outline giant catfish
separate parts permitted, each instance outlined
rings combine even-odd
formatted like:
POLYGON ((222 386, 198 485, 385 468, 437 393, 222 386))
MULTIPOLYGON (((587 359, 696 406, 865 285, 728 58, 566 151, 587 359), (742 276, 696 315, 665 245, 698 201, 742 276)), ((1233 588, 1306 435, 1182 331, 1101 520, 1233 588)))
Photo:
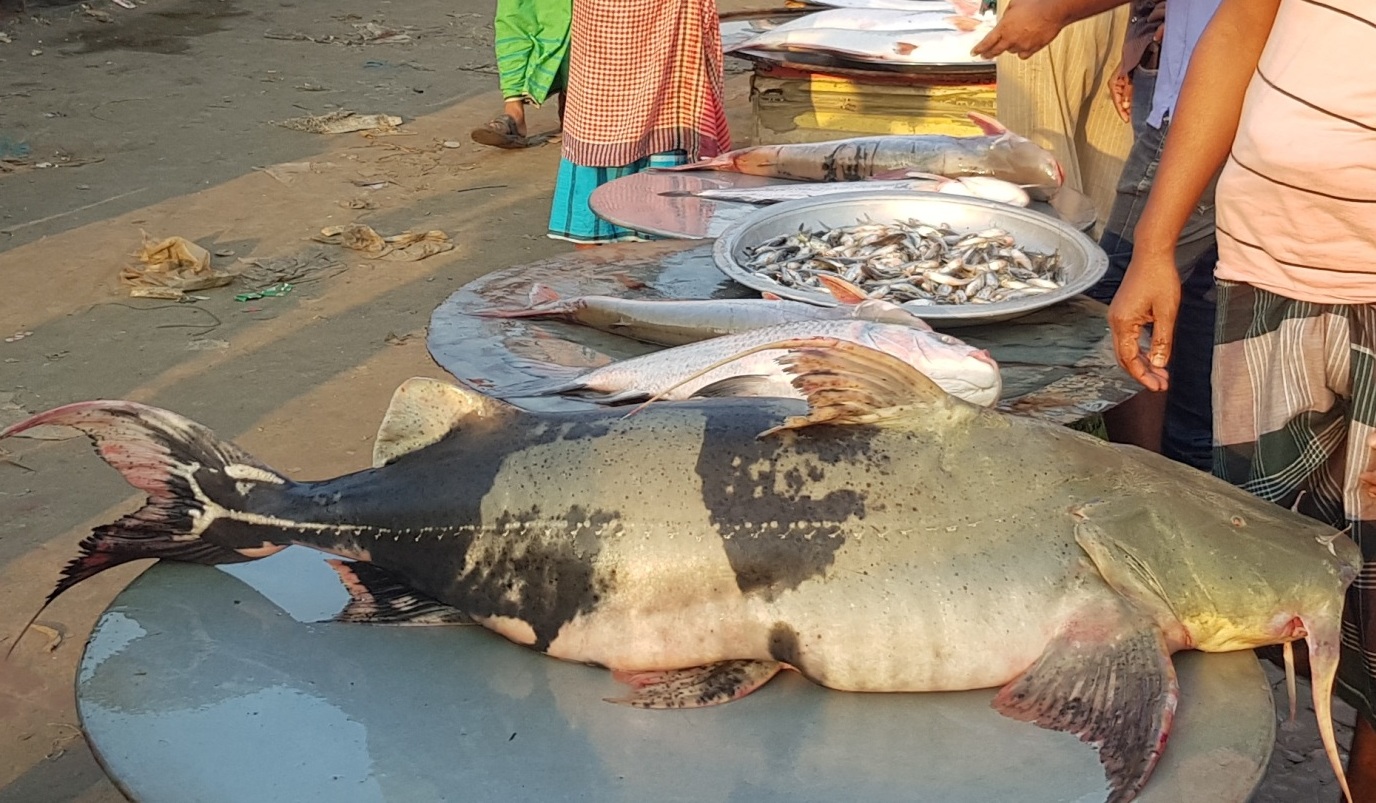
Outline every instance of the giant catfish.
POLYGON ((398 389, 377 436, 373 468, 323 481, 292 481, 184 416, 123 400, 65 405, 9 427, 0 438, 47 424, 71 425, 89 436, 102 457, 149 497, 142 508, 88 535, 48 600, 107 568, 143 557, 212 564, 257 560, 294 544, 328 551, 352 598, 339 620, 407 624, 476 622, 548 656, 604 666, 630 685, 624 703, 655 708, 704 706, 739 699, 787 668, 827 688, 861 692, 935 691, 1001 687, 993 705, 1007 716, 1068 732, 1098 746, 1114 802, 1131 800, 1147 781, 1165 745, 1179 692, 1170 655, 1179 650, 1230 651, 1306 639, 1309 649, 1314 703, 1323 743, 1345 791, 1330 709, 1344 594, 1362 564, 1357 546, 1342 533, 1163 458, 1058 426, 971 405, 951 397, 901 361, 854 344, 815 338, 776 344, 807 401, 726 398, 650 405, 632 416, 604 409, 539 415, 437 380, 412 379, 398 389))

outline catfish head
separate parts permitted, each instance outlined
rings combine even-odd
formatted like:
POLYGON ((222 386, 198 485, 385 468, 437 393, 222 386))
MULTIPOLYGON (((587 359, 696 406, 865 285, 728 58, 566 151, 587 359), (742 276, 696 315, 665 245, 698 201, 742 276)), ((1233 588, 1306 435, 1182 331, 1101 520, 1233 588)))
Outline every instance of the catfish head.
POLYGON ((1320 522, 1251 496, 1220 481, 1200 474, 1187 492, 1169 496, 1160 488, 1159 503, 1134 505, 1125 499, 1123 509, 1111 510, 1106 502, 1076 508, 1076 539, 1111 588, 1156 618, 1172 650, 1190 648, 1217 653, 1285 643, 1304 638, 1309 648, 1313 701, 1325 750, 1345 793, 1347 789, 1332 727, 1331 694, 1338 667, 1344 594, 1362 568, 1361 551, 1349 537, 1320 522))
POLYGON ((1027 189, 1033 197, 1043 200, 1053 197, 1064 183, 1065 175, 1064 170, 1054 154, 1032 141, 1009 130, 995 119, 976 112, 969 112, 970 119, 987 136, 993 137, 988 154, 992 167, 997 166, 997 175, 1027 189))

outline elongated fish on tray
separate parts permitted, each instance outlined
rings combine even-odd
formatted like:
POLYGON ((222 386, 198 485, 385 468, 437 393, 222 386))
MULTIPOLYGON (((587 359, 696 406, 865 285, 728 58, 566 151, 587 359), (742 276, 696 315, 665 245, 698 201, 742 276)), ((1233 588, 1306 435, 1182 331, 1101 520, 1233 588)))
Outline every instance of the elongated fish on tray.
POLYGON ((803 4, 826 8, 837 8, 867 10, 897 10, 912 13, 944 13, 953 12, 971 17, 979 12, 981 3, 970 0, 802 0, 803 4))
POLYGON ((864 291, 843 281, 829 282, 823 284, 840 303, 830 307, 781 299, 630 299, 605 296, 582 296, 562 298, 549 287, 538 284, 532 287, 528 306, 520 309, 485 309, 473 313, 481 317, 514 319, 525 318, 562 320, 645 342, 669 346, 677 346, 787 323, 815 320, 863 320, 931 330, 923 320, 896 304, 881 300, 867 300, 864 291))
POLYGON ((996 405, 1002 388, 998 365, 986 351, 975 348, 951 336, 909 326, 853 320, 808 320, 780 324, 671 348, 581 372, 567 368, 568 379, 541 380, 507 390, 512 397, 571 394, 604 404, 619 404, 655 398, 683 400, 698 396, 739 396, 801 398, 785 368, 778 361, 784 352, 775 350, 759 351, 735 360, 734 356, 771 342, 793 338, 828 337, 856 343, 892 355, 923 374, 947 392, 979 406, 996 405))
POLYGON ((984 24, 970 19, 970 26, 956 30, 923 29, 909 30, 855 30, 836 28, 809 28, 786 31, 774 30, 739 44, 735 49, 764 51, 817 53, 843 57, 848 60, 866 63, 901 64, 944 64, 977 63, 989 60, 971 54, 971 50, 992 30, 992 23, 984 24))
POLYGON ((871 190, 880 192, 897 191, 925 191, 988 199, 1021 207, 1029 206, 1030 196, 1021 187, 1001 180, 982 176, 971 176, 953 179, 937 176, 888 180, 870 179, 863 182, 798 182, 757 187, 727 188, 711 188, 690 191, 660 193, 664 195, 688 195, 714 200, 765 205, 832 194, 857 192, 871 190))
MULTIPOLYGON (((819 28, 857 30, 916 30, 923 29, 951 31, 972 28, 978 25, 982 19, 974 15, 954 13, 949 9, 935 11, 917 11, 830 9, 795 18, 769 27, 754 40, 763 43, 770 43, 770 37, 795 31, 819 28)), ((735 46, 729 49, 763 46, 752 44, 735 46)))
POLYGON ((916 692, 1000 687, 992 705, 1007 717, 1075 735, 1098 749, 1112 803, 1127 803, 1145 787, 1166 746, 1180 692, 1170 654, 1181 650, 1234 651, 1304 639, 1308 643, 1313 703, 1325 751, 1346 793, 1331 710, 1345 590, 1363 565, 1359 548, 1345 534, 1162 457, 1036 420, 1001 413, 955 400, 901 360, 843 341, 776 342, 805 401, 720 399, 651 405, 632 417, 617 409, 534 415, 469 390, 426 379, 411 379, 396 392, 376 438, 373 468, 322 481, 294 481, 185 416, 127 401, 86 401, 43 412, 0 432, 0 439, 43 425, 75 426, 94 442, 98 454, 148 497, 144 507, 86 536, 48 600, 108 568, 145 558, 212 564, 259 560, 295 544, 327 552, 351 597, 339 621, 424 625, 475 622, 521 645, 556 658, 604 667, 629 686, 622 703, 645 708, 699 707, 739 700, 787 668, 826 688, 856 692, 916 692))
POLYGON ((861 137, 821 142, 757 146, 734 150, 696 163, 660 169, 667 171, 713 170, 815 182, 854 181, 908 170, 948 177, 986 176, 1010 182, 1026 189, 1033 197, 1043 201, 1055 195, 1064 181, 1064 172, 1053 154, 1027 139, 1010 132, 995 119, 971 111, 969 118, 983 129, 983 135, 955 136, 934 134, 861 137))

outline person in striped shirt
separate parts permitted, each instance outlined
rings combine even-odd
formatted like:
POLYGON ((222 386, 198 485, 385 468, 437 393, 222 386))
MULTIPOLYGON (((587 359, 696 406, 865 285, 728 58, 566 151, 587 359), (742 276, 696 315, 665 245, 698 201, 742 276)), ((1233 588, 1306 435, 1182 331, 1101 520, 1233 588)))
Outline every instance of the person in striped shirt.
POLYGON ((1350 752, 1348 775, 1355 801, 1376 801, 1376 729, 1372 728, 1376 686, 1376 499, 1372 491, 1376 413, 1376 75, 1366 62, 1376 49, 1376 5, 1369 0, 1223 0, 1191 60, 1154 185, 1136 232, 1133 258, 1108 314, 1121 366, 1150 390, 1165 390, 1181 287, 1173 259, 1176 239, 1208 183, 1221 167, 1216 186, 1218 313, 1215 329, 1213 381, 1214 473, 1255 494, 1346 529, 1362 549, 1367 563, 1350 590, 1345 608, 1340 692, 1360 713, 1350 752), (1140 338, 1150 324, 1150 347, 1143 350, 1140 338))

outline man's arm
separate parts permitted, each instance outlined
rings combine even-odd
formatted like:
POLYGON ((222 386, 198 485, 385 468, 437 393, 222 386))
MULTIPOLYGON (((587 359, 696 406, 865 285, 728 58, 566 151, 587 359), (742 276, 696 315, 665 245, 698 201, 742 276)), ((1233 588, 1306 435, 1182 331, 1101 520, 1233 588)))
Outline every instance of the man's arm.
POLYGON ((1150 195, 1134 234, 1133 256, 1124 280, 1110 308, 1109 319, 1118 359, 1125 370, 1150 390, 1164 390, 1180 290, 1174 255, 1179 236, 1201 194, 1226 160, 1238 128, 1244 97, 1275 19, 1280 0, 1224 0, 1190 56, 1189 66, 1171 121, 1161 162, 1155 175, 1150 195), (1146 359, 1141 353, 1139 339, 1143 326, 1154 321, 1152 343, 1146 359))
POLYGON ((974 56, 993 58, 1005 52, 1012 52, 1025 60, 1051 42, 1063 28, 1070 24, 1124 4, 1129 0, 1011 0, 988 35, 971 51, 974 56))

